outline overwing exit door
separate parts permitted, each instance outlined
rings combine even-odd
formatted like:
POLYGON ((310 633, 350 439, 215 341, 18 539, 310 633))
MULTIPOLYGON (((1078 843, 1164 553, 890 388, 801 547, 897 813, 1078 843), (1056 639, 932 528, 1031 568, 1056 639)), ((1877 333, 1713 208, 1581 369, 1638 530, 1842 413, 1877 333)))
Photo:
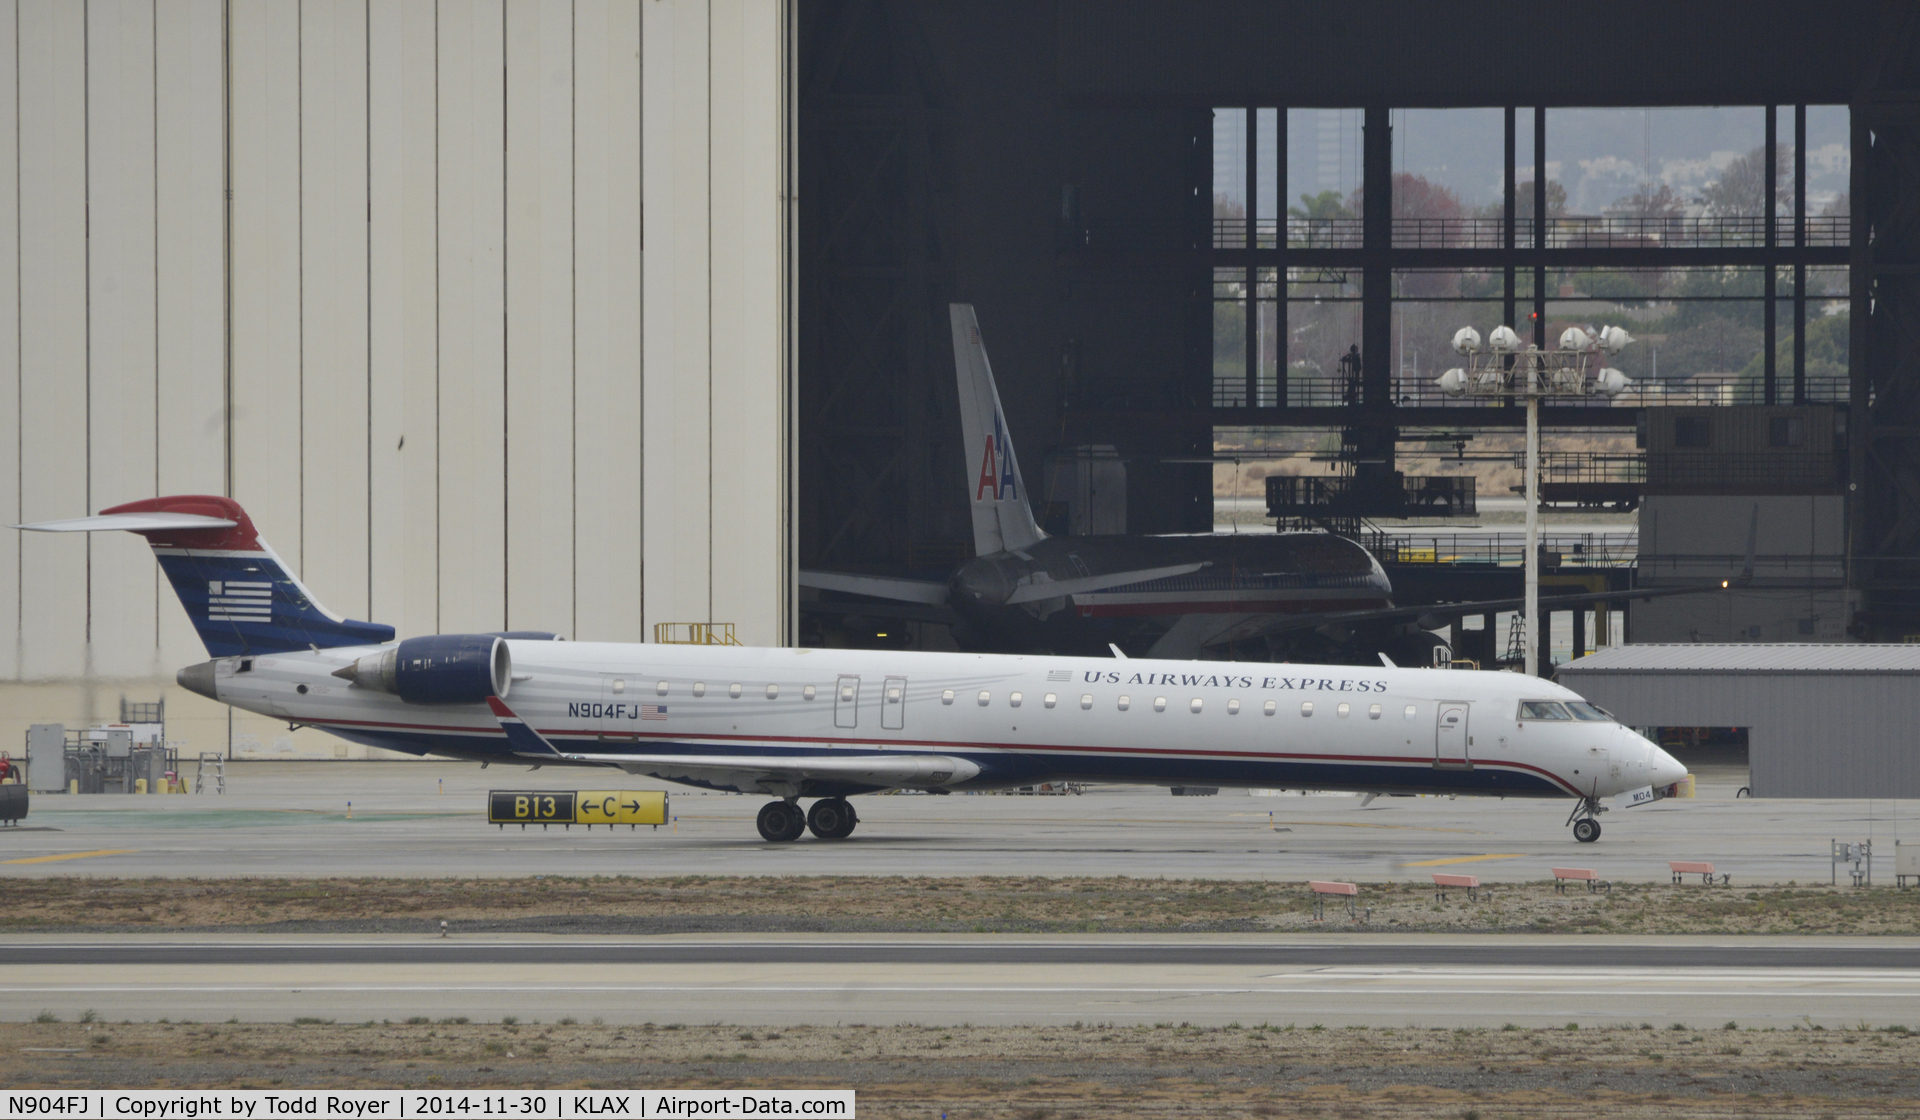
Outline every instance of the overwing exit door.
POLYGON ((904 699, 907 682, 905 677, 890 676, 885 679, 882 699, 881 724, 883 730, 904 730, 904 699))
POLYGON ((1464 701, 1442 701, 1438 706, 1436 734, 1435 767, 1471 768, 1469 725, 1469 703, 1464 701))
POLYGON ((860 679, 858 675, 840 675, 836 684, 835 701, 835 728, 850 729, 856 728, 860 679))

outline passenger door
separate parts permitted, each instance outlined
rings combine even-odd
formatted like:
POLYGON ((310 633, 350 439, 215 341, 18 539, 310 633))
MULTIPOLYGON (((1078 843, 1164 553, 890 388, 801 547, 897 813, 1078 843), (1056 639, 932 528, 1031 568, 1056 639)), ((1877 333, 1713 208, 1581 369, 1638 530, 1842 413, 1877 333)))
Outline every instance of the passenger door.
POLYGON ((636 737, 638 729, 640 682, 627 675, 621 674, 603 677, 601 700, 602 706, 594 722, 596 733, 603 739, 614 738, 631 739, 636 737))
POLYGON ((1471 768, 1469 726, 1469 701, 1440 701, 1437 713, 1435 767, 1471 768))
POLYGON ((835 728, 852 729, 857 727, 857 713, 860 679, 858 675, 840 675, 837 680, 835 695, 835 728))
POLYGON ((882 730, 904 730, 904 700, 907 684, 905 677, 888 676, 885 680, 882 700, 881 721, 882 730))

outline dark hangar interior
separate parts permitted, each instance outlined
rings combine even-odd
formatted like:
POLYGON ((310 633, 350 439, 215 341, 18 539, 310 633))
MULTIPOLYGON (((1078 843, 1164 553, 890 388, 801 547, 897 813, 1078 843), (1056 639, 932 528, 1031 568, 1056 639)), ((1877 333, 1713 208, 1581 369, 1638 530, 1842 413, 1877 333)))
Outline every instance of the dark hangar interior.
MULTIPOLYGON (((1338 487, 1267 490, 1269 510, 1336 529, 1402 513, 1423 468, 1408 459, 1410 444, 1514 431, 1522 411, 1493 401, 1443 402, 1427 390, 1436 357, 1409 358, 1395 327, 1433 273, 1473 277, 1476 327, 1497 316, 1548 343, 1565 274, 1742 275, 1757 332, 1749 374, 1687 398, 1549 405, 1542 420, 1549 432, 1603 431, 1637 439, 1641 463, 1592 477, 1632 495, 1817 494, 1845 510, 1840 558, 1779 577, 1843 593, 1850 639, 1895 642, 1920 628, 1920 5, 1901 3, 1291 3, 1118 0, 807 0, 797 19, 798 559, 801 567, 938 576, 971 551, 946 304, 974 303, 1030 489, 1096 447, 1126 462, 1125 533, 1207 532, 1213 528, 1213 462, 1222 429, 1321 431, 1338 487), (1588 212, 1553 196, 1557 112, 1747 106, 1761 119, 1776 203, 1767 215, 1588 212), (1409 113, 1479 109, 1493 203, 1436 218, 1409 209, 1392 131, 1409 113), (1688 444, 1701 420, 1649 418, 1674 402, 1706 409, 1802 409, 1821 437, 1795 458, 1688 444), (1296 212, 1315 184, 1297 181, 1293 123, 1333 118, 1351 184, 1325 213, 1296 212), (1846 122, 1848 208, 1808 200, 1808 114, 1846 122), (1221 121, 1245 130, 1246 192, 1221 204, 1221 121), (1809 316, 1851 341, 1836 362, 1809 333, 1809 316), (1313 354, 1294 344, 1311 329, 1345 331, 1313 354), (1340 368, 1341 342, 1358 348, 1358 361, 1340 368)), ((1487 591, 1460 581, 1395 579, 1403 594, 1446 600, 1487 591)), ((1041 500, 1035 510, 1048 528, 1069 528, 1070 512, 1041 500)))

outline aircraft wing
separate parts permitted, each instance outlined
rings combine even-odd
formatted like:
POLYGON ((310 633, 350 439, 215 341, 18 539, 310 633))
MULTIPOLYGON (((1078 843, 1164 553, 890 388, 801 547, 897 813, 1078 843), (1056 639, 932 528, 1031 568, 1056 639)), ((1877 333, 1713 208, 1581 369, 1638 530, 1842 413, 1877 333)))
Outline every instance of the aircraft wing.
POLYGON ((1210 566, 1212 562, 1202 561, 1149 569, 1109 573, 1063 580, 1039 579, 1016 588, 1005 601, 1008 606, 1115 588, 1188 574, 1210 566))
POLYGON ((666 780, 689 781, 747 790, 772 789, 816 779, 892 788, 932 788, 969 780, 980 773, 979 765, 967 759, 937 754, 904 752, 877 754, 832 753, 811 755, 737 754, 716 755, 561 752, 496 697, 492 696, 487 701, 516 755, 531 761, 601 764, 666 780))
POLYGON ((799 586, 862 595, 889 600, 927 605, 943 605, 947 603, 949 590, 946 583, 881 576, 811 570, 802 570, 798 577, 799 586))

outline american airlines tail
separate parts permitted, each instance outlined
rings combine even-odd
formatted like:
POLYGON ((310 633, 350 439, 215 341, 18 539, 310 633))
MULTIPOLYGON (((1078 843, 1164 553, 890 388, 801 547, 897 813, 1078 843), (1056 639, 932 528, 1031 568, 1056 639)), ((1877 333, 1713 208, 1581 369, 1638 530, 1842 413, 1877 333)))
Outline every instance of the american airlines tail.
POLYGON ((970 487, 970 504, 977 556, 1022 549, 1046 538, 1035 522, 1008 432, 973 306, 957 303, 950 306, 964 445, 969 463, 977 466, 970 487))
POLYGON ((391 626, 346 619, 324 608, 259 535, 239 503, 220 496, 184 495, 141 500, 104 510, 98 516, 20 526, 35 531, 74 532, 126 530, 146 538, 211 657, 273 653, 389 642, 396 634, 391 626))

